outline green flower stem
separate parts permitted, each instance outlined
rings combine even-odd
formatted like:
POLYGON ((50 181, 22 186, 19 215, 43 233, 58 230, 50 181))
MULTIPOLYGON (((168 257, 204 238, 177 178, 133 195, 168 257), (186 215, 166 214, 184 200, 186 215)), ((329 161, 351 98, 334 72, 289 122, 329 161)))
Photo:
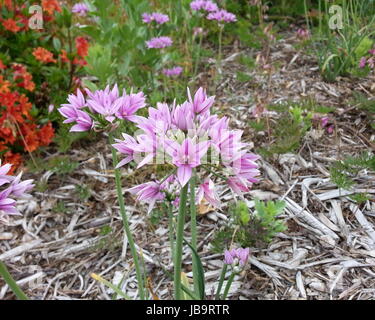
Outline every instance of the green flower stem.
POLYGON ((194 78, 196 75, 198 70, 198 66, 201 54, 201 50, 203 37, 203 19, 201 19, 201 23, 200 28, 201 26, 202 31, 199 35, 199 42, 196 54, 197 54, 194 67, 194 74, 193 72, 194 78))
POLYGON ((217 63, 217 68, 221 70, 222 51, 222 38, 223 30, 224 26, 222 25, 220 25, 219 28, 219 39, 218 37, 219 43, 219 49, 217 63))
POLYGON ((5 264, 1 261, 0 262, 0 274, 4 279, 5 281, 20 301, 21 300, 29 300, 28 298, 18 285, 9 272, 5 264))
POLYGON ((170 204, 168 205, 167 206, 168 217, 169 229, 169 236, 171 251, 171 258, 173 262, 174 260, 174 225, 173 212, 173 208, 171 204, 170 204))
POLYGON ((175 300, 181 300, 181 268, 182 260, 183 238, 184 224, 185 220, 186 206, 187 199, 188 183, 182 188, 180 195, 179 204, 179 211, 177 223, 177 232, 176 239, 174 271, 174 280, 175 300))
MULTIPOLYGON (((195 169, 193 169, 193 173, 192 177, 190 181, 190 205, 191 227, 191 246, 195 249, 193 250, 197 251, 197 226, 195 197, 196 175, 195 169)), ((195 255, 192 256, 193 262, 193 272, 194 290, 196 294, 199 294, 199 283, 196 257, 195 258, 195 255)))
MULTIPOLYGON (((115 168, 115 176, 116 187, 121 217, 122 217, 123 225, 128 241, 131 252, 134 262, 136 271, 136 275, 138 283, 140 299, 143 300, 145 299, 144 293, 143 276, 141 270, 135 245, 130 228, 126 212, 122 190, 121 179, 121 174, 119 169, 116 169, 118 163, 118 159, 116 151, 112 146, 111 148, 112 152, 113 164, 115 168)), ((113 144, 113 134, 110 134, 110 143, 113 144)))
POLYGON ((234 274, 233 271, 229 278, 226 284, 226 287, 225 287, 222 300, 225 300, 228 294, 230 288, 235 276, 235 272, 234 274))
POLYGON ((222 270, 221 275, 220 277, 218 286, 217 291, 215 296, 215 300, 219 300, 220 298, 220 294, 223 284, 227 270, 227 264, 224 264, 222 270))

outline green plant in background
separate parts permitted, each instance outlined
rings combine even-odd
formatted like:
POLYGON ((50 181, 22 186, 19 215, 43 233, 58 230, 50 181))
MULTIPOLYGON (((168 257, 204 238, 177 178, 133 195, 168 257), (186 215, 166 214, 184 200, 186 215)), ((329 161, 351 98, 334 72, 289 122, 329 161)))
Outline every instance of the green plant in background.
POLYGON ((312 122, 312 113, 303 109, 299 106, 291 106, 287 112, 283 111, 277 121, 271 123, 270 127, 272 135, 272 143, 258 150, 259 153, 266 157, 271 157, 275 154, 282 154, 295 151, 299 148, 300 144, 306 133, 311 128, 312 122))
POLYGON ((330 177, 332 182, 336 184, 339 188, 348 190, 355 185, 354 178, 358 175, 360 171, 365 170, 370 170, 375 172, 375 157, 373 154, 365 152, 361 154, 353 157, 347 157, 343 160, 334 162, 330 169, 330 177))
MULTIPOLYGON (((314 35, 315 41, 315 50, 322 75, 325 80, 330 82, 335 81, 338 76, 345 76, 351 74, 361 74, 358 67, 360 59, 372 46, 374 42, 371 39, 375 33, 375 15, 371 16, 364 8, 371 7, 370 1, 354 0, 348 0, 336 1, 335 5, 339 5, 342 10, 342 28, 330 29, 330 19, 333 18, 329 10, 332 4, 321 0, 319 3, 319 10, 323 14, 318 18, 319 26, 314 35)), ((309 15, 307 8, 306 0, 304 0, 306 9, 306 20, 309 25, 313 25, 313 21, 309 21, 309 15)), ((370 12, 375 12, 371 9, 370 12)))
POLYGON ((278 113, 277 119, 270 119, 268 122, 266 118, 261 118, 249 122, 250 127, 257 131, 266 131, 268 128, 269 142, 264 144, 258 151, 263 156, 268 158, 273 156, 275 154, 282 154, 296 151, 300 146, 306 134, 311 128, 315 120, 324 115, 326 115, 334 110, 332 107, 324 106, 317 103, 314 99, 309 98, 296 102, 288 101, 278 104, 274 104, 267 106, 267 109, 278 113))
POLYGON ((255 199, 255 210, 251 213, 245 201, 240 201, 232 205, 229 209, 231 216, 229 223, 216 233, 212 242, 211 243, 215 252, 222 252, 225 247, 230 247, 231 243, 237 243, 244 247, 261 246, 270 242, 277 233, 282 232, 286 230, 286 226, 283 221, 277 218, 284 212, 285 206, 285 201, 262 201, 255 199))

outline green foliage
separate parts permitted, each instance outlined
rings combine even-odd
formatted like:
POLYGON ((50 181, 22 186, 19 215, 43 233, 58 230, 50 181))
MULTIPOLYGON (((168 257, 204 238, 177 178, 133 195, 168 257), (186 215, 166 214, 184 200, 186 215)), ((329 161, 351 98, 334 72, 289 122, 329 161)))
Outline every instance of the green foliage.
POLYGON ((69 128, 67 125, 63 125, 61 126, 60 126, 54 138, 54 141, 57 145, 58 151, 62 153, 64 153, 68 151, 71 147, 73 143, 89 136, 91 134, 87 132, 77 132, 74 134, 69 134, 69 128))
POLYGON ((266 109, 278 112, 279 114, 277 120, 269 119, 267 124, 267 119, 261 118, 257 121, 249 122, 249 126, 258 131, 266 131, 271 135, 272 139, 270 143, 266 144, 256 151, 265 157, 271 157, 275 154, 282 154, 296 151, 299 147, 308 130, 312 127, 314 116, 316 114, 326 114, 333 111, 334 109, 330 107, 321 105, 314 100, 310 98, 296 102, 288 101, 284 103, 269 105, 266 109))
POLYGON ((252 78, 252 76, 246 73, 242 72, 237 72, 236 77, 239 82, 249 82, 252 78))
POLYGON ((331 82, 335 81, 338 76, 346 76, 351 74, 358 75, 363 75, 363 71, 358 69, 359 60, 365 52, 369 50, 374 42, 371 39, 375 33, 375 15, 369 20, 368 15, 364 15, 364 9, 368 3, 368 1, 350 0, 340 2, 343 14, 342 21, 343 25, 343 29, 331 30, 329 27, 329 19, 333 16, 328 12, 330 5, 326 2, 322 1, 319 6, 323 13, 319 22, 319 27, 314 37, 316 38, 315 49, 321 73, 325 80, 331 82))
POLYGON ((300 109, 295 108, 291 111, 283 114, 276 122, 272 123, 271 128, 272 135, 274 139, 271 144, 259 149, 258 152, 262 155, 266 157, 270 157, 274 154, 282 154, 296 151, 300 146, 300 144, 306 133, 310 129, 311 125, 311 119, 310 115, 303 117, 300 109))
POLYGON ((371 199, 371 196, 369 194, 365 193, 356 193, 358 194, 354 194, 350 196, 349 197, 349 198, 358 204, 362 204, 371 199))
POLYGON ((67 207, 66 207, 64 202, 61 200, 59 200, 54 206, 52 209, 53 212, 56 213, 64 214, 69 213, 69 211, 67 207))
POLYGON ((82 201, 86 201, 90 198, 91 194, 91 190, 90 189, 87 185, 83 184, 83 185, 78 184, 75 186, 75 190, 79 199, 82 201))
POLYGON ((250 212, 246 202, 240 201, 230 207, 229 210, 231 217, 228 224, 226 225, 214 235, 214 239, 211 243, 215 252, 223 252, 224 249, 230 247, 232 242, 237 243, 243 247, 261 246, 272 241, 273 237, 279 232, 282 232, 286 230, 286 226, 283 221, 279 220, 278 216, 284 212, 285 206, 285 201, 268 201, 266 202, 255 199, 255 211, 250 212))
POLYGON ((341 161, 338 161, 333 164, 330 169, 330 173, 331 181, 336 184, 339 188, 346 189, 350 189, 355 183, 353 179, 359 174, 359 172, 365 169, 375 171, 375 156, 369 153, 363 153, 359 155, 352 157, 348 157, 341 161))

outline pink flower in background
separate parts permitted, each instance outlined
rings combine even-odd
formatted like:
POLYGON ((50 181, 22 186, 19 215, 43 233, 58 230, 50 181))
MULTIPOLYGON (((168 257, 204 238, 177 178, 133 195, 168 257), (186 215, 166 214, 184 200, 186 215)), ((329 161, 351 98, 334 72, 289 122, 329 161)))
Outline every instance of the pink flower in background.
POLYGON ((223 23, 236 22, 237 20, 236 16, 234 14, 227 11, 223 9, 222 9, 215 12, 210 13, 207 17, 208 20, 215 20, 221 23, 223 23))
POLYGON ((309 30, 300 28, 297 31, 297 37, 303 40, 306 40, 310 38, 310 34, 309 30))
POLYGON ((233 267, 239 266, 243 267, 247 262, 249 257, 250 252, 249 248, 239 248, 237 249, 225 250, 224 255, 224 263, 233 267))
POLYGON ((163 69, 163 74, 169 77, 177 76, 181 74, 183 70, 182 67, 176 66, 178 67, 174 67, 170 69, 163 69))
POLYGON ((52 104, 50 104, 48 108, 48 113, 49 113, 53 112, 54 108, 54 105, 52 104))
POLYGON ((193 30, 193 34, 194 36, 203 35, 207 34, 206 30, 205 32, 204 29, 201 27, 195 27, 193 30))
POLYGON ((149 182, 142 184, 126 190, 132 194, 138 195, 137 196, 137 200, 140 201, 148 202, 149 204, 148 212, 149 214, 152 210, 157 200, 163 200, 165 197, 164 193, 161 192, 160 188, 160 184, 159 184, 155 182, 149 182))
POLYGON ((120 106, 116 112, 116 114, 117 118, 122 119, 126 119, 132 121, 134 118, 134 114, 140 109, 146 106, 145 100, 145 96, 143 92, 140 92, 136 94, 131 93, 130 95, 126 95, 120 98, 121 99, 120 104, 120 106))
POLYGON ((334 125, 330 123, 330 121, 329 117, 324 117, 320 118, 321 127, 324 128, 326 128, 328 134, 332 134, 334 131, 334 125))
POLYGON ((192 1, 190 4, 191 9, 195 11, 203 10, 209 12, 214 12, 218 10, 218 8, 217 4, 209 0, 194 0, 196 1, 192 1))
POLYGON ((367 62, 367 61, 366 57, 362 57, 360 60, 359 64, 359 68, 364 68, 366 66, 367 62))
POLYGON ((86 16, 89 10, 88 6, 84 3, 78 3, 73 6, 72 11, 73 13, 77 13, 80 16, 86 16))
POLYGON ((372 69, 374 69, 375 63, 375 58, 373 57, 372 57, 368 59, 367 62, 368 66, 372 69))
POLYGON ((7 175, 11 167, 10 164, 1 165, 1 160, 0 162, 0 221, 4 219, 5 216, 14 215, 20 215, 20 214, 16 207, 16 200, 13 198, 24 198, 28 197, 28 192, 34 187, 33 180, 29 180, 21 181, 22 172, 16 177, 7 175))
POLYGON ((146 44, 149 49, 151 48, 155 48, 158 49, 165 48, 171 46, 173 42, 171 38, 166 36, 161 36, 163 37, 157 37, 150 39, 152 40, 146 41, 146 44))
POLYGON ((63 104, 58 110, 66 119, 63 123, 76 123, 71 129, 70 131, 85 131, 93 129, 97 125, 103 125, 103 121, 99 118, 103 117, 103 118, 110 123, 120 120, 125 120, 133 121, 136 117, 134 114, 141 108, 145 107, 145 97, 143 92, 126 94, 125 89, 120 96, 117 84, 116 83, 112 89, 108 86, 103 90, 97 90, 93 92, 85 88, 88 97, 86 100, 81 91, 77 89, 77 95, 72 94, 68 96, 68 104, 63 104), (99 121, 94 121, 95 119, 99 121))
POLYGON ((204 199, 213 206, 219 208, 220 208, 221 204, 219 197, 215 189, 215 185, 213 181, 209 178, 206 178, 204 182, 204 183, 199 186, 196 198, 198 204, 204 199))
POLYGON ((160 13, 155 12, 150 14, 148 13, 146 13, 142 14, 142 21, 145 23, 149 24, 153 22, 154 21, 158 24, 160 25, 165 23, 169 21, 169 19, 168 15, 160 13))

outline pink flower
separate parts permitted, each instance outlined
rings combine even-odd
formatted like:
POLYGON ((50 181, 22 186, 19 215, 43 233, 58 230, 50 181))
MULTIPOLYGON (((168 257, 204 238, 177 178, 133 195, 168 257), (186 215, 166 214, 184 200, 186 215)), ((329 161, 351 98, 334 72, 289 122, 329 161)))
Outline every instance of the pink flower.
POLYGON ((172 111, 172 123, 178 128, 184 131, 191 129, 193 129, 194 125, 194 115, 192 111, 192 106, 189 102, 185 102, 181 105, 177 105, 172 111))
POLYGON ((76 116, 74 120, 74 121, 78 123, 74 125, 70 130, 70 132, 80 132, 87 131, 91 130, 94 126, 95 124, 89 115, 85 112, 80 110, 76 110, 76 116))
POLYGON ((309 30, 303 29, 301 28, 297 30, 297 37, 301 39, 306 40, 310 38, 310 35, 309 30))
POLYGON ((22 173, 20 173, 12 182, 10 187, 12 195, 16 197, 23 197, 34 187, 33 180, 29 179, 21 182, 22 173))
POLYGON ((199 114, 200 113, 204 113, 210 109, 214 102, 215 97, 213 96, 207 97, 206 92, 203 88, 199 88, 195 94, 193 100, 190 93, 190 91, 188 88, 188 92, 189 102, 192 104, 194 112, 199 114))
POLYGON ((237 249, 225 250, 224 255, 224 263, 233 267, 237 267, 238 266, 242 267, 246 264, 249 257, 250 249, 249 251, 249 248, 242 249, 244 248, 239 248, 237 249))
POLYGON ((142 14, 142 18, 143 22, 149 24, 153 22, 154 21, 158 24, 160 25, 165 23, 169 21, 169 19, 168 15, 160 13, 155 12, 150 14, 148 13, 146 13, 142 14))
POLYGON ((194 0, 196 1, 192 1, 190 4, 191 9, 195 11, 203 10, 209 12, 214 12, 218 10, 218 6, 213 2, 209 0, 194 0))
POLYGON ((235 176, 228 178, 227 183, 228 185, 233 191, 239 195, 242 195, 243 192, 247 192, 249 191, 248 184, 245 179, 240 178, 236 176, 235 176))
POLYGON ((155 37, 148 41, 146 41, 146 44, 149 49, 151 48, 155 48, 159 49, 164 48, 171 46, 173 42, 171 38, 166 36, 161 36, 163 37, 155 37))
POLYGON ((367 61, 366 57, 363 57, 360 59, 359 68, 364 68, 366 66, 367 62, 367 61))
POLYGON ((327 126, 329 119, 328 117, 322 117, 321 120, 321 125, 323 128, 327 126))
POLYGON ((210 13, 207 17, 208 20, 216 20, 221 23, 223 23, 236 22, 237 20, 235 15, 223 9, 220 10, 215 12, 210 13))
POLYGON ((165 194, 161 192, 159 183, 154 182, 148 182, 134 187, 127 190, 128 191, 133 194, 137 194, 137 200, 149 203, 148 213, 150 213, 152 210, 157 200, 161 200, 165 198, 165 194))
POLYGON ((197 144, 194 144, 190 138, 188 138, 183 141, 181 145, 174 141, 169 140, 168 143, 167 151, 172 157, 172 163, 178 167, 177 172, 177 178, 183 188, 190 179, 192 174, 192 169, 200 165, 200 160, 206 153, 208 149, 209 145, 209 141, 204 141, 197 144))
POLYGON ((220 208, 221 204, 221 202, 216 192, 214 183, 210 178, 206 178, 204 182, 204 183, 199 186, 196 199, 197 199, 197 203, 200 203, 205 197, 205 200, 213 206, 219 208, 220 208))
POLYGON ((82 93, 78 88, 77 90, 77 95, 71 94, 68 95, 68 100, 69 104, 62 104, 63 107, 67 107, 76 109, 80 109, 86 106, 86 102, 84 97, 82 93))
POLYGON ((177 66, 178 67, 174 67, 170 69, 163 69, 163 74, 169 77, 177 76, 180 75, 183 70, 181 67, 177 66))
POLYGON ((145 107, 146 106, 144 92, 140 92, 136 94, 131 93, 130 95, 126 95, 120 98, 121 100, 119 104, 120 105, 118 109, 115 114, 116 114, 117 118, 122 119, 126 119, 131 121, 134 119, 133 115, 141 108, 145 107))
POLYGON ((4 216, 13 215, 20 215, 16 207, 16 200, 12 198, 26 197, 28 192, 33 188, 34 184, 32 184, 33 180, 26 180, 21 182, 22 172, 16 177, 8 175, 7 174, 11 168, 10 164, 1 165, 1 160, 0 163, 0 219, 2 221, 4 216))
POLYGON ((86 16, 86 15, 89 10, 89 9, 85 3, 78 3, 73 6, 72 11, 74 13, 76 13, 81 16, 86 16))
POLYGON ((116 119, 115 115, 121 106, 124 102, 123 97, 119 97, 119 94, 117 84, 115 85, 111 91, 108 85, 104 90, 98 90, 93 93, 90 90, 86 89, 89 99, 87 100, 87 104, 90 110, 96 113, 103 115, 107 121, 112 122, 116 119))
POLYGON ((0 161, 0 186, 4 185, 5 184, 10 182, 13 178, 12 176, 8 175, 7 174, 11 168, 12 165, 10 164, 6 164, 2 166, 0 161))

